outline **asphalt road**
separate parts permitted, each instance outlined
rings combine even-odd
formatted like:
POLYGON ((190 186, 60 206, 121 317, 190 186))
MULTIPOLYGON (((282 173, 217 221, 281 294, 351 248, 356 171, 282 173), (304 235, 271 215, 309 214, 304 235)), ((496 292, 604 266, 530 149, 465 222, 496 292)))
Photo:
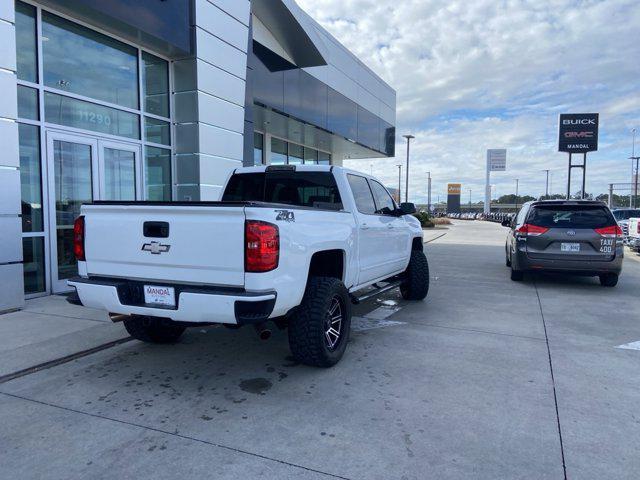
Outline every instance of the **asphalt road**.
POLYGON ((221 328, 191 329, 176 346, 152 346, 133 341, 0 384, 0 469, 3 478, 38 479, 130 478, 134 479, 259 478, 437 479, 460 478, 495 479, 638 479, 640 472, 640 350, 616 348, 640 340, 639 304, 640 263, 635 255, 625 259, 625 271, 617 289, 603 289, 595 279, 534 276, 521 283, 510 282, 503 255, 504 230, 497 224, 461 221, 425 247, 431 264, 431 292, 426 302, 407 303, 394 294, 356 309, 355 329, 345 359, 334 369, 320 370, 298 365, 290 359, 285 334, 278 331, 269 342, 260 342, 251 329, 232 331, 221 328))

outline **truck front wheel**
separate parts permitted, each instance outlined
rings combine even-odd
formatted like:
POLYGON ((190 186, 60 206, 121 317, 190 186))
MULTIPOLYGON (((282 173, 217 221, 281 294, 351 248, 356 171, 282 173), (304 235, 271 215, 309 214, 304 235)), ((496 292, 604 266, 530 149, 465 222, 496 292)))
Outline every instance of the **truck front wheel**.
POLYGON ((164 344, 175 343, 185 331, 186 327, 171 324, 155 318, 151 317, 133 316, 123 321, 126 330, 135 339, 148 343, 155 343, 164 344))
POLYGON ((413 250, 411 254, 409 265, 404 275, 404 279, 400 286, 400 291, 404 299, 417 301, 422 300, 427 296, 429 289, 429 268, 426 256, 423 251, 413 250))
POLYGON ((289 343, 292 354, 298 361, 307 365, 326 368, 331 367, 339 362, 345 351, 350 332, 351 320, 351 304, 347 289, 339 279, 327 277, 310 277, 303 300, 291 319, 289 325, 289 343))

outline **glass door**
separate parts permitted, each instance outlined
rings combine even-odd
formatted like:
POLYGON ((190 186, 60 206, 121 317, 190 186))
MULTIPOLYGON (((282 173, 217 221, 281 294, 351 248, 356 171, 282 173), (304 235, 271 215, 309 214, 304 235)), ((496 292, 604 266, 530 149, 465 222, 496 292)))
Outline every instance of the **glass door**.
POLYGON ((47 133, 47 157, 49 176, 49 204, 51 264, 50 268, 52 293, 70 291, 65 281, 78 275, 77 263, 73 251, 73 226, 75 219, 80 213, 81 205, 95 200, 128 201, 142 200, 142 184, 141 149, 140 145, 99 139, 86 136, 51 131, 47 133))
POLYGON ((51 287, 53 293, 70 290, 65 281, 78 274, 77 264, 73 250, 73 226, 75 218, 80 214, 80 208, 83 203, 91 202, 98 191, 97 175, 98 167, 97 153, 98 149, 96 140, 86 137, 59 133, 47 132, 47 156, 49 187, 50 248, 51 256, 51 287))

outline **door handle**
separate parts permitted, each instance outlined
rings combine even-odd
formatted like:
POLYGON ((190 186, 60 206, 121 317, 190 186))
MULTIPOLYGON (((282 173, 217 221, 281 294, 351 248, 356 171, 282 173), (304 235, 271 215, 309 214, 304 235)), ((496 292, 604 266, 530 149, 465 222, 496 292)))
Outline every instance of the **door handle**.
POLYGON ((387 223, 387 228, 389 229, 393 229, 394 227, 390 222, 388 225, 387 223))
POLYGON ((360 228, 363 230, 367 230, 369 227, 366 223, 362 223, 364 224, 361 224, 360 228))

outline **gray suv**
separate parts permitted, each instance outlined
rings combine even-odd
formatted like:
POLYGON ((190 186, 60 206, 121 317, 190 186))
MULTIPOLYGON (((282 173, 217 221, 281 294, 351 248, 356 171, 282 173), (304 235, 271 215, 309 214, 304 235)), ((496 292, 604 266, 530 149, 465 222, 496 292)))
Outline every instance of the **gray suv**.
POLYGON ((624 251, 622 231, 608 207, 603 202, 578 200, 574 201, 555 200, 526 203, 514 219, 503 222, 503 226, 508 227, 509 232, 506 244, 506 265, 511 268, 511 280, 522 281, 524 272, 541 271, 562 273, 587 276, 598 276, 603 286, 612 287, 617 285, 622 266, 624 251))

